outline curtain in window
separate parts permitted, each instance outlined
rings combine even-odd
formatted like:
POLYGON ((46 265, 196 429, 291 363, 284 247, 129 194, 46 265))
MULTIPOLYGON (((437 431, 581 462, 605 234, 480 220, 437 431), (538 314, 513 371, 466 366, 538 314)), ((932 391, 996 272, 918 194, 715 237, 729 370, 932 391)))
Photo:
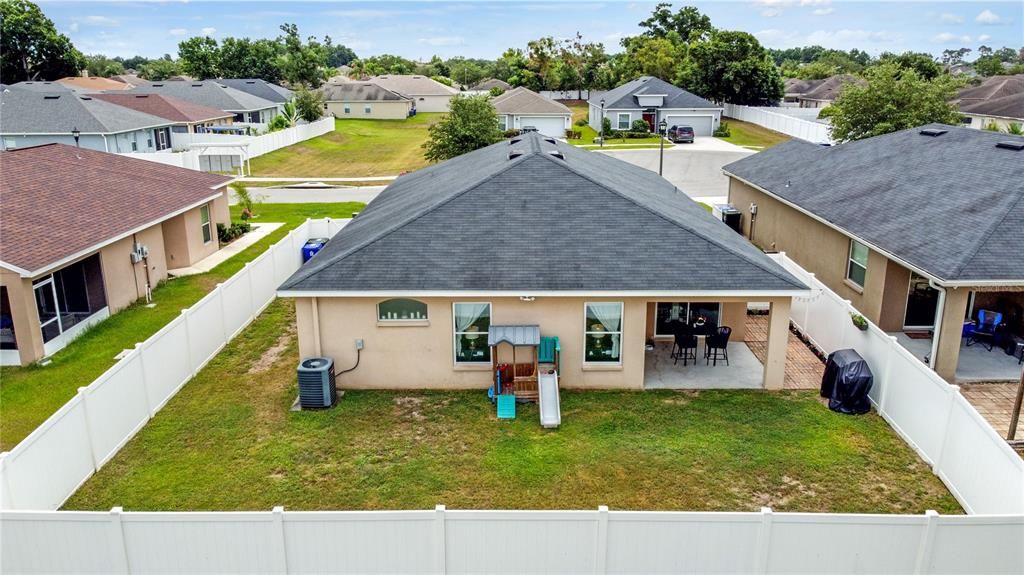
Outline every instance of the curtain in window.
MULTIPOLYGON (((591 315, 599 321, 606 332, 621 332, 621 326, 622 304, 617 302, 606 302, 602 303, 591 303, 587 305, 591 315)), ((619 352, 620 338, 616 337, 612 337, 612 355, 619 358, 619 352)), ((587 326, 586 330, 590 331, 590 326, 587 326)))
POLYGON ((455 320, 457 332, 464 332, 481 317, 482 317, 489 307, 488 303, 460 303, 455 306, 455 320))

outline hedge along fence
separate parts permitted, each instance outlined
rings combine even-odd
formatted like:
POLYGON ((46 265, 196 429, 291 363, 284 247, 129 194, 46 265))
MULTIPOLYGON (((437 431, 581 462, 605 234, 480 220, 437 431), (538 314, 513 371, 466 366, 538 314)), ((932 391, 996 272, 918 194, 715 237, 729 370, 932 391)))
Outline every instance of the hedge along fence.
POLYGON ((790 313, 792 323, 812 344, 826 354, 838 349, 853 348, 868 362, 874 376, 870 399, 879 413, 889 424, 932 468, 968 513, 1001 514, 1024 514, 1024 461, 959 392, 959 387, 949 384, 881 329, 871 323, 865 332, 852 325, 851 315, 859 313, 854 307, 781 252, 771 257, 813 289, 813 296, 794 298, 790 313))
POLYGON ((1024 555, 1018 551, 1024 532, 1022 517, 940 516, 932 511, 922 515, 821 514, 757 512, 664 512, 582 511, 447 511, 440 505, 434 510, 413 511, 287 512, 279 507, 269 512, 181 513, 93 512, 7 512, 0 514, 0 545, 5 573, 392 573, 777 573, 1024 573, 1024 555))
POLYGON ((134 349, 57 411, 12 450, 0 455, 0 509, 56 510, 75 490, 108 461, 201 369, 275 298, 276 287, 301 266, 301 247, 308 238, 333 237, 349 220, 307 220, 243 268, 134 349))

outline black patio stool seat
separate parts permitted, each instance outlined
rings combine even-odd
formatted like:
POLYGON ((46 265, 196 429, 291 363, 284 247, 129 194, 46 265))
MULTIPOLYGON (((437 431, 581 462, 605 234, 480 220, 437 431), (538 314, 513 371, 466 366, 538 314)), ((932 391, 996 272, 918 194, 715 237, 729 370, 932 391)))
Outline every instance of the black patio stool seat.
POLYGON ((731 332, 731 328, 727 326, 718 327, 718 332, 708 336, 706 340, 705 351, 706 364, 710 364, 717 367, 717 359, 723 359, 726 365, 729 365, 728 351, 727 347, 731 332))

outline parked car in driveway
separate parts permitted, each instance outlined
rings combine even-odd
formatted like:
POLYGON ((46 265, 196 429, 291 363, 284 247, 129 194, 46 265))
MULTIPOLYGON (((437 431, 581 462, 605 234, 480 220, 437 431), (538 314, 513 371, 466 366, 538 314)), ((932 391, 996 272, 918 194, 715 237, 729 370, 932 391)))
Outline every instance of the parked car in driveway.
POLYGON ((694 143, 694 129, 689 126, 672 126, 667 133, 667 138, 674 143, 694 143))

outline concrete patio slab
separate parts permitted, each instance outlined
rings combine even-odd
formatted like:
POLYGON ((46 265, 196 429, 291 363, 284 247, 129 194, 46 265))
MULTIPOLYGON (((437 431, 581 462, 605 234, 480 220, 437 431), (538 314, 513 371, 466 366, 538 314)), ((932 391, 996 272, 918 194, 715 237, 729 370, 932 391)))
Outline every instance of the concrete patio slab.
MULTIPOLYGON (((1018 358, 1008 355, 999 348, 994 348, 990 351, 978 343, 969 347, 962 339, 958 365, 954 383, 969 383, 1009 381, 1014 382, 1019 381, 1024 366, 1018 364, 1018 358)), ((931 338, 923 339, 914 339, 901 332, 891 333, 902 346, 924 362, 924 357, 931 353, 932 342, 931 338)))
POLYGON ((283 223, 261 223, 252 225, 252 230, 216 252, 189 267, 177 268, 168 270, 168 274, 175 277, 179 277, 209 272, 210 270, 264 238, 283 225, 283 223))
POLYGON ((750 349, 742 342, 732 342, 728 344, 729 366, 720 359, 717 366, 706 364, 703 357, 704 345, 701 341, 697 351, 698 363, 685 366, 681 360, 676 364, 670 357, 672 344, 666 341, 660 341, 655 343, 655 350, 646 352, 644 389, 760 389, 762 385, 764 367, 750 349))

